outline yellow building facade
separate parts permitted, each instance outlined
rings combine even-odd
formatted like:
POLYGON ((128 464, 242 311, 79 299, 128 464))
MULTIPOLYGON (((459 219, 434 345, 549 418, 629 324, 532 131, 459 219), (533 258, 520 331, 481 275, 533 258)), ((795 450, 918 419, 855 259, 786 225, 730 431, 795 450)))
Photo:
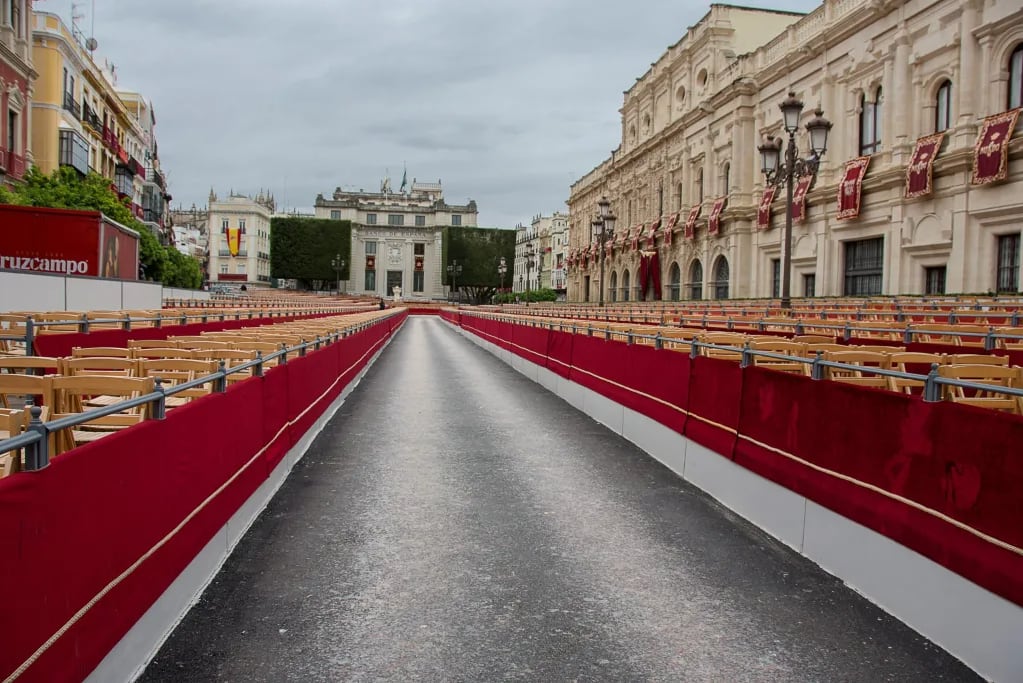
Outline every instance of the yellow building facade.
POLYGON ((145 158, 144 132, 138 118, 129 111, 115 88, 111 74, 94 61, 81 34, 67 27, 56 14, 36 11, 33 15, 32 48, 33 61, 37 73, 32 104, 31 142, 35 165, 47 175, 61 166, 69 166, 84 175, 93 170, 109 179, 121 197, 129 199, 137 216, 142 219, 141 200, 145 167, 140 160, 145 158))

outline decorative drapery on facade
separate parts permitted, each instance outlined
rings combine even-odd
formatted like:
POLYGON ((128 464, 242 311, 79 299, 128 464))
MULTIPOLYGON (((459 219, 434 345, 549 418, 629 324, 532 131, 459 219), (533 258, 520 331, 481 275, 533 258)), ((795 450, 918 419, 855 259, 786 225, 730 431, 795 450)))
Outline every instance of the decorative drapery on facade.
POLYGON ((757 229, 767 229, 770 227, 771 207, 777 188, 773 185, 769 185, 765 190, 758 205, 757 224, 757 229))
POLYGON ((630 245, 632 250, 634 251, 639 249, 639 241, 643 226, 641 223, 633 228, 631 233, 630 240, 630 245))
POLYGON ((415 271, 423 271, 424 267, 424 256, 415 256, 415 262, 414 267, 415 271))
POLYGON ((227 231, 227 242, 229 251, 232 257, 237 257, 240 251, 240 235, 241 233, 239 228, 229 228, 227 231))
POLYGON ((685 226, 685 235, 686 239, 693 239, 695 236, 695 225, 701 211, 702 205, 697 203, 690 211, 685 226))
POLYGON ((804 220, 806 216, 805 203, 806 195, 813 180, 813 175, 807 175, 799 176, 794 187, 793 196, 792 217, 794 222, 800 222, 804 220))
POLYGON ((653 287, 653 300, 659 300, 661 289, 659 259, 657 250, 645 250, 640 252, 639 283, 641 290, 641 299, 645 300, 647 291, 653 287))
POLYGON ((673 241, 673 232, 680 216, 680 212, 674 212, 669 218, 666 226, 662 229, 663 235, 663 244, 666 246, 670 246, 673 241))
POLYGON ((860 209, 862 182, 871 158, 870 156, 862 156, 846 162, 842 180, 839 184, 838 191, 838 209, 837 218, 841 220, 850 219, 858 217, 860 209))
POLYGON ((973 169, 971 183, 975 185, 986 184, 1003 180, 1007 177, 1008 165, 1008 145, 1022 109, 1016 108, 984 119, 974 147, 973 169))
POLYGON ((646 241, 646 246, 649 250, 655 248, 655 238, 657 230, 661 227, 661 219, 660 217, 652 221, 647 232, 646 241))
POLYGON ((720 216, 728 198, 724 196, 716 199, 714 202, 708 222, 708 230, 709 234, 714 235, 718 234, 720 230, 720 216))
POLYGON ((904 196, 908 198, 914 198, 931 194, 933 177, 933 164, 944 138, 944 132, 934 134, 920 138, 916 142, 915 149, 906 173, 906 186, 904 196))

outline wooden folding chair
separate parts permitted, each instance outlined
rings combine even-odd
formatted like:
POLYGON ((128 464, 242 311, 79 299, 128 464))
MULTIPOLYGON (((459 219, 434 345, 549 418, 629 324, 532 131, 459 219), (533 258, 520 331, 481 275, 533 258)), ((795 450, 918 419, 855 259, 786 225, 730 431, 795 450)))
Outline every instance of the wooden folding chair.
MULTIPOLYGON (((150 359, 140 361, 140 371, 142 376, 153 378, 154 382, 158 377, 162 382, 162 386, 166 389, 212 374, 216 371, 218 365, 215 361, 192 359, 170 358, 166 359, 150 359)), ((213 388, 210 382, 202 386, 182 390, 166 398, 165 405, 168 409, 184 405, 192 399, 209 394, 213 388)))
MULTIPOLYGON (((1017 387, 1021 381, 1019 369, 996 365, 943 365, 938 368, 939 376, 980 384, 1002 387, 1017 387)), ((954 385, 945 387, 945 398, 953 402, 989 408, 1017 414, 1021 412, 1021 403, 1016 397, 991 391, 973 390, 954 385)))
POLYGON ((71 357, 63 360, 62 374, 73 376, 91 375, 129 377, 138 375, 138 361, 133 358, 107 357, 71 357))
POLYGON ((1000 356, 984 354, 951 354, 945 356, 945 364, 950 365, 984 365, 1009 366, 1009 358, 1006 356, 1000 356))
POLYGON ((0 407, 9 408, 22 408, 26 403, 28 398, 32 398, 35 405, 52 405, 53 400, 52 377, 35 375, 2 373, 0 377, 0 407))
MULTIPOLYGON (((889 354, 889 368, 896 371, 927 375, 934 364, 941 365, 945 357, 941 354, 917 352, 901 352, 889 354)), ((887 377, 888 388, 897 393, 912 394, 921 393, 925 381, 906 378, 887 377)))
POLYGON ((84 357, 97 358, 101 357, 108 358, 131 358, 130 349, 117 347, 72 347, 71 352, 71 358, 84 357))
POLYGON ((887 378, 859 369, 873 367, 887 370, 890 366, 889 354, 854 350, 851 351, 831 351, 824 353, 823 360, 857 366, 856 368, 841 368, 825 367, 825 378, 850 384, 880 388, 887 388, 887 378))
MULTIPOLYGON (((774 340, 756 340, 750 342, 750 349, 756 351, 763 351, 802 358, 806 356, 806 344, 775 338, 774 340)), ((805 375, 810 364, 792 360, 786 360, 753 354, 752 359, 755 366, 792 374, 805 375)))
POLYGON ((804 335, 796 335, 791 338, 791 341, 798 343, 809 344, 835 344, 835 336, 828 336, 820 335, 806 334, 804 335))
POLYGON ((146 339, 142 340, 127 340, 127 348, 132 349, 166 348, 171 347, 172 349, 175 345, 166 340, 152 339, 146 339))
MULTIPOLYGON (((736 333, 721 332, 719 333, 703 333, 697 340, 703 343, 742 348, 746 343, 748 339, 747 335, 736 333)), ((701 356, 732 360, 741 360, 741 352, 703 347, 698 347, 701 356)))
MULTIPOLYGON (((52 383, 54 405, 53 420, 82 413, 89 409, 88 399, 99 396, 116 396, 123 400, 134 398, 153 392, 154 383, 152 378, 127 377, 87 376, 49 378, 52 383)), ((106 416, 94 418, 73 429, 62 430, 58 435, 57 450, 62 453, 78 445, 96 440, 112 432, 138 424, 150 415, 149 404, 106 416)))
POLYGON ((60 374, 62 367, 62 359, 53 357, 33 356, 13 356, 11 357, 0 357, 0 373, 35 374, 39 375, 50 374, 60 374))
MULTIPOLYGON (((215 366, 219 364, 219 361, 224 360, 226 368, 231 368, 256 358, 256 351, 251 351, 235 349, 195 349, 196 357, 215 362, 215 366)), ((248 370, 233 373, 227 376, 227 382, 231 383, 244 380, 253 375, 250 367, 248 370)))

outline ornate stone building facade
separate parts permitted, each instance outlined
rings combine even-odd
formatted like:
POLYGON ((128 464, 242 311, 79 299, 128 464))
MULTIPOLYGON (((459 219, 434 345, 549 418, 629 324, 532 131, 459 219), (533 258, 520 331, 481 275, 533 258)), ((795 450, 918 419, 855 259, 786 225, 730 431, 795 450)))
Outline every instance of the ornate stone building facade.
POLYGON ((238 287, 270 287, 270 261, 271 219, 277 207, 272 194, 261 191, 254 197, 238 194, 232 190, 226 198, 220 199, 211 188, 206 216, 208 243, 208 276, 210 283, 238 287))
POLYGON ((449 205, 444 200, 441 182, 433 183, 413 181, 408 189, 404 180, 397 193, 392 191, 389 178, 384 180, 379 192, 347 191, 337 188, 329 200, 321 194, 316 197, 314 208, 316 218, 352 221, 352 234, 350 275, 346 292, 392 297, 395 287, 400 287, 402 299, 439 299, 445 296, 443 277, 447 264, 443 263, 443 228, 449 226, 477 227, 478 211, 475 201, 471 200, 465 205, 449 205))
MULTIPOLYGON (((801 296, 1020 291, 1020 231, 1023 224, 1023 137, 1011 135, 1023 90, 1023 7, 1011 0, 827 0, 807 16, 716 4, 624 94, 621 144, 611 156, 572 186, 570 200, 569 299, 590 302, 598 299, 597 250, 590 228, 601 195, 607 195, 618 218, 616 236, 603 246, 606 300, 766 297, 778 295, 786 205, 782 188, 771 203, 756 148, 765 137, 785 137, 779 105, 791 89, 805 104, 801 125, 811 119, 818 105, 834 125, 818 175, 806 189, 803 216, 793 227, 792 295, 801 296), (846 210, 840 218, 839 192, 846 210)), ((802 128, 795 136, 802 154, 807 154, 807 134, 802 128)))

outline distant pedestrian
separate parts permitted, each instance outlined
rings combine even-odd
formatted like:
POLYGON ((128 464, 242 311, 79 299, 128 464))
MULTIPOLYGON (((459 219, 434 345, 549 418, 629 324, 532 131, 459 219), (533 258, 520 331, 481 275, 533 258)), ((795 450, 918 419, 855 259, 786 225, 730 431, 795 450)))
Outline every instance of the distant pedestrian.
POLYGON ((386 307, 386 305, 384 299, 381 297, 379 300, 379 309, 383 311, 386 307))

